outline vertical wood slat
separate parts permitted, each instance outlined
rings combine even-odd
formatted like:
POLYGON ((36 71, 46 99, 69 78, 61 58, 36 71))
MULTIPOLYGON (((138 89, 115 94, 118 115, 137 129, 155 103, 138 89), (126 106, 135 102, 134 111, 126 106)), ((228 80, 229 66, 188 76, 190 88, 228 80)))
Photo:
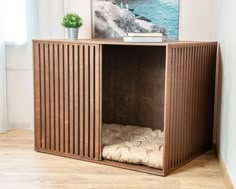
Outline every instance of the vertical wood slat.
MULTIPOLYGON (((184 102, 184 95, 185 95, 184 91, 185 79, 184 75, 185 73, 184 56, 184 48, 181 48, 180 51, 179 55, 180 55, 180 87, 180 111, 183 113, 185 109, 184 102)), ((179 122, 180 132, 179 130, 180 136, 180 150, 179 159, 179 163, 183 161, 184 145, 184 141, 183 143, 184 137, 184 133, 183 128, 185 124, 183 123, 184 119, 184 117, 180 119, 179 122)))
POLYGON ((60 148, 60 120, 59 109, 60 105, 59 92, 60 92, 59 87, 60 89, 59 82, 59 55, 58 50, 59 52, 58 44, 54 44, 54 69, 55 93, 55 126, 55 151, 58 152, 59 152, 60 148))
POLYGON ((50 140, 50 148, 53 152, 55 149, 55 127, 54 123, 55 119, 54 99, 55 95, 54 90, 55 89, 54 82, 54 52, 54 48, 53 44, 50 44, 49 47, 49 72, 50 78, 49 87, 50 85, 49 90, 50 94, 49 98, 50 102, 49 107, 50 105, 50 140))
POLYGON ((95 58, 94 71, 95 77, 94 75, 95 81, 95 123, 95 136, 94 140, 95 154, 95 159, 97 160, 101 159, 100 155, 101 157, 102 147, 101 142, 102 118, 102 113, 101 109, 102 105, 102 99, 101 101, 102 95, 102 64, 101 66, 102 58, 102 47, 96 46, 95 47, 95 58))
POLYGON ((179 136, 180 136, 180 139, 178 143, 178 147, 177 152, 178 152, 177 157, 177 165, 180 161, 181 152, 181 127, 182 129, 181 123, 181 119, 180 115, 182 108, 181 100, 182 94, 182 80, 181 76, 182 70, 181 66, 182 66, 181 58, 181 54, 182 48, 178 48, 178 70, 177 68, 178 79, 177 84, 178 82, 177 89, 177 90, 180 95, 176 96, 178 97, 177 99, 179 100, 177 100, 179 108, 178 107, 177 116, 177 131, 176 135, 179 136))
POLYGON ((195 68, 194 72, 195 72, 195 86, 194 90, 195 88, 194 96, 195 94, 194 101, 195 110, 194 117, 194 125, 195 123, 194 127, 195 131, 194 136, 195 144, 194 151, 194 155, 198 154, 197 150, 198 146, 198 135, 199 127, 198 120, 199 122, 198 117, 199 112, 198 109, 198 95, 199 97, 198 93, 199 77, 199 65, 200 65, 198 61, 199 58, 198 53, 198 47, 195 47, 195 61, 194 59, 195 68))
POLYGON ((65 118, 64 122, 65 128, 64 142, 65 148, 65 153, 68 154, 69 152, 70 141, 69 130, 69 61, 68 63, 69 52, 68 54, 69 49, 68 45, 64 45, 64 103, 65 107, 64 112, 65 118))
POLYGON ((197 153, 198 141, 198 135, 199 127, 198 120, 199 122, 198 117, 199 112, 198 109, 198 93, 199 77, 199 65, 200 65, 198 61, 198 47, 197 45, 194 49, 194 55, 195 53, 194 62, 195 67, 194 71, 195 77, 194 76, 195 85, 194 92, 195 90, 194 95, 194 105, 195 109, 194 118, 194 127, 195 131, 193 135, 194 135, 194 141, 195 145, 194 150, 194 155, 198 154, 197 153))
POLYGON ((85 46, 81 45, 79 47, 79 63, 80 61, 79 68, 79 106, 79 121, 80 139, 80 156, 84 156, 84 47, 85 46))
POLYGON ((197 97, 197 106, 198 104, 197 110, 198 108, 197 113, 197 119, 198 127, 197 131, 198 131, 196 135, 198 136, 196 137, 198 142, 196 151, 199 156, 202 150, 201 141, 199 139, 200 137, 203 133, 201 125, 202 124, 201 121, 202 120, 201 117, 201 112, 202 114, 201 107, 201 88, 202 84, 201 83, 203 82, 201 78, 202 74, 201 63, 202 65, 201 56, 201 46, 198 46, 198 53, 197 51, 198 60, 197 65, 198 63, 198 80, 197 97))
POLYGON ((40 44, 38 43, 34 43, 33 46, 33 50, 34 68, 34 87, 35 85, 34 94, 34 109, 35 131, 35 149, 39 149, 43 146, 41 146, 41 141, 42 141, 40 137, 41 135, 41 114, 41 110, 40 106, 41 102, 40 97, 41 92, 40 83, 40 44))
POLYGON ((190 47, 188 47, 188 57, 186 61, 187 61, 188 67, 188 71, 187 78, 186 78, 188 82, 187 83, 187 100, 186 98, 187 103, 186 107, 187 111, 186 113, 187 121, 186 120, 187 128, 187 140, 189 141, 187 147, 188 145, 187 152, 187 158, 188 158, 192 157, 190 155, 191 151, 190 153, 192 143, 191 128, 191 105, 192 89, 192 85, 190 85, 190 84, 192 80, 192 48, 190 47))
POLYGON ((49 50, 49 46, 47 42, 45 45, 45 63, 45 96, 46 110, 45 108, 46 122, 45 126, 46 128, 46 148, 49 149, 50 147, 51 138, 50 131, 50 70, 48 69, 50 69, 49 65, 50 67, 49 50))
POLYGON ((192 130, 195 132, 192 132, 193 143, 192 150, 192 155, 196 154, 195 153, 196 143, 196 135, 195 137, 196 129, 196 112, 197 114, 196 109, 196 85, 197 81, 196 76, 196 48, 195 46, 191 49, 193 50, 192 63, 193 67, 192 65, 192 80, 193 78, 192 83, 193 87, 192 90, 192 104, 191 109, 192 107, 192 120, 191 125, 192 123, 192 130))
MULTIPOLYGON (((207 81, 207 77, 208 77, 206 73, 207 71, 207 67, 208 57, 208 53, 207 48, 209 47, 205 46, 204 49, 205 54, 204 57, 204 74, 203 78, 204 76, 204 81, 207 81)), ((203 137, 204 143, 206 142, 205 139, 205 133, 203 133, 203 137)), ((203 88, 204 91, 207 90, 206 85, 204 85, 203 88)), ((204 119, 207 120, 208 118, 207 119, 206 114, 204 114, 204 119)), ((206 101, 208 100, 204 100, 204 103, 208 102, 206 101)))
POLYGON ((69 132, 69 144, 70 144, 69 148, 69 152, 70 154, 74 154, 74 126, 75 128, 74 121, 74 47, 73 45, 69 45, 69 132))
MULTIPOLYGON (((170 50, 172 51, 171 63, 171 72, 170 79, 171 77, 170 90, 171 97, 170 104, 170 110, 169 108, 170 116, 170 123, 168 124, 173 125, 173 122, 174 108, 171 107, 173 107, 174 97, 174 89, 173 91, 174 84, 173 86, 175 78, 173 77, 175 76, 174 71, 174 67, 173 63, 174 65, 175 55, 176 53, 174 48, 170 50)), ((169 126, 169 130, 170 136, 169 140, 170 140, 169 146, 170 152, 169 150, 170 156, 169 154, 170 160, 169 158, 170 162, 170 167, 171 169, 174 165, 174 148, 173 150, 174 146, 174 141, 175 141, 173 137, 174 137, 174 129, 169 126)))
POLYGON ((84 102, 84 144, 85 156, 88 157, 89 155, 89 56, 89 46, 85 45, 85 50, 84 55, 85 53, 84 60, 84 95, 85 95, 84 100, 85 104, 84 102))
POLYGON ((79 139, 80 135, 79 130, 79 62, 79 47, 80 46, 76 45, 74 47, 74 133, 74 142, 75 154, 76 156, 79 155, 79 139))
MULTIPOLYGON (((183 77, 184 79, 183 100, 184 111, 183 109, 184 116, 185 115, 187 115, 188 112, 187 107, 187 101, 188 95, 187 91, 188 87, 187 83, 188 84, 187 80, 188 76, 188 60, 187 62, 188 54, 188 48, 186 47, 184 47, 183 60, 183 65, 185 61, 186 61, 183 72, 184 72, 184 76, 183 77)), ((183 147, 182 158, 183 158, 182 161, 188 160, 187 159, 187 153, 184 151, 188 150, 188 141, 187 130, 188 132, 187 123, 187 117, 185 116, 185 118, 184 118, 182 123, 183 125, 183 147)))
MULTIPOLYGON (((205 81, 204 77, 205 73, 204 65, 205 63, 205 57, 206 53, 203 46, 201 46, 201 83, 205 81)), ((204 149, 204 121, 202 120, 205 120, 204 116, 206 116, 201 112, 200 118, 201 134, 200 138, 201 142, 201 144, 200 151, 203 147, 204 149)), ((203 84, 200 89, 200 98, 202 99, 204 97, 204 89, 205 91, 203 84)), ((202 106, 206 103, 202 100, 201 101, 201 106, 202 106)))
MULTIPOLYGON (((209 56, 210 51, 209 50, 209 46, 206 46, 205 49, 206 53, 205 66, 205 73, 209 72, 208 71, 209 64, 207 63, 210 61, 209 56)), ((208 87, 209 89, 208 82, 209 78, 209 74, 205 74, 205 79, 206 85, 204 86, 204 90, 209 90, 208 87)), ((203 136, 204 134, 204 143, 205 143, 207 142, 206 135, 204 132, 203 136)), ((208 116, 205 116, 205 118, 208 124, 209 124, 209 118, 208 116)), ((209 99, 207 97, 205 100, 205 103, 207 103, 209 99)), ((208 107, 205 108, 208 109, 208 107)), ((205 114, 207 115, 207 113, 205 114)))
POLYGON ((189 115, 190 119, 189 124, 190 130, 189 128, 190 141, 190 145, 189 158, 192 157, 192 153, 194 144, 193 136, 191 131, 193 130, 193 109, 194 111, 193 102, 193 94, 194 96, 193 92, 194 86, 193 84, 194 80, 193 76, 194 74, 194 64, 193 66, 194 54, 193 47, 190 47, 190 84, 191 82, 190 88, 189 109, 189 113, 190 113, 189 115))
POLYGON ((40 87, 41 91, 40 89, 41 108, 41 137, 40 135, 41 141, 41 145, 42 149, 45 149, 46 147, 46 136, 45 117, 46 116, 45 111, 45 70, 44 53, 44 45, 42 42, 40 45, 40 87))
POLYGON ((178 105, 174 106, 175 104, 176 102, 177 104, 177 95, 175 95, 177 92, 177 81, 178 77, 177 72, 176 65, 178 65, 178 50, 179 49, 175 48, 175 55, 173 64, 175 64, 175 66, 173 68, 173 76, 174 74, 173 79, 173 107, 174 107, 173 110, 174 111, 173 114, 172 123, 173 125, 173 140, 172 138, 174 146, 173 149, 174 153, 173 160, 173 166, 175 166, 177 162, 175 161, 177 161, 177 157, 178 143, 174 142, 176 141, 177 133, 176 135, 177 131, 177 119, 176 115, 178 110, 177 109, 178 105))
POLYGON ((60 118, 60 151, 62 153, 64 153, 64 148, 65 150, 64 143, 65 143, 64 140, 65 131, 64 122, 64 70, 64 47, 61 43, 59 46, 59 82, 60 92, 59 96, 60 100, 60 118))
POLYGON ((89 91, 90 93, 89 98, 90 105, 89 103, 90 109, 89 107, 90 112, 89 113, 90 117, 89 124, 90 122, 89 128, 90 126, 89 133, 89 137, 90 145, 89 143, 90 150, 89 154, 90 158, 94 159, 94 139, 95 141, 94 134, 95 123, 94 116, 94 47, 92 46, 90 46, 90 56, 89 61, 90 65, 89 74, 89 87, 90 87, 89 91))
MULTIPOLYGON (((169 125, 169 120, 166 119, 166 116, 167 118, 169 114, 170 100, 170 95, 169 88, 166 86, 169 86, 170 82, 170 78, 166 76, 168 76, 170 75, 171 65, 170 63, 171 51, 170 52, 168 45, 165 50, 166 52, 165 69, 165 84, 166 82, 165 89, 165 94, 166 98, 164 100, 164 125, 169 125)), ((168 146, 169 148, 169 136, 170 138, 169 128, 165 128, 163 129, 165 134, 164 142, 165 146, 163 150, 163 172, 167 172, 165 171, 169 169, 169 151, 170 153, 168 146)))

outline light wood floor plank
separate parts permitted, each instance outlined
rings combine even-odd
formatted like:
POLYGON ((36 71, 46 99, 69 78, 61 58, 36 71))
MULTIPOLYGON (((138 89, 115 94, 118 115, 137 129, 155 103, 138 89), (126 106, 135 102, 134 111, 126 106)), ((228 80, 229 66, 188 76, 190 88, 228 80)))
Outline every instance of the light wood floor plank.
POLYGON ((127 189, 140 189, 138 188, 152 189, 224 189, 225 186, 222 174, 217 160, 213 152, 206 153, 178 170, 167 177, 160 177, 112 167, 76 160, 34 152, 33 147, 33 133, 25 130, 14 130, 4 134, 0 134, 0 188, 7 189, 72 189, 76 188, 85 189, 99 188, 104 189, 127 189))

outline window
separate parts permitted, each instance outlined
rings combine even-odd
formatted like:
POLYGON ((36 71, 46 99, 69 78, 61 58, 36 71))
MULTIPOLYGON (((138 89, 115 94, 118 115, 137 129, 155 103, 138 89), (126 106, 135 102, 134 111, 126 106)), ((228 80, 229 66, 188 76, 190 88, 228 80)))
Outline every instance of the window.
POLYGON ((5 1, 1 1, 1 7, 3 8, 2 12, 3 28, 1 25, 4 35, 4 39, 6 43, 25 43, 27 40, 27 34, 26 15, 26 0, 3 0, 5 1))

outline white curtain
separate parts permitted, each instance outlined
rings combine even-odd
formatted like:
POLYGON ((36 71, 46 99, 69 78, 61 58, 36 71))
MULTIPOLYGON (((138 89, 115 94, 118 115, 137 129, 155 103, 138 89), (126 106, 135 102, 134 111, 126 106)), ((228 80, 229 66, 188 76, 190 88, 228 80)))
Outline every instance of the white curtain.
MULTIPOLYGON (((15 46, 25 44, 27 39, 26 38, 27 34, 26 29, 26 12, 27 8, 24 0, 18 1, 20 0, 10 0, 1 2, 0 11, 0 67, 0 133, 3 133, 9 130, 10 125, 8 121, 8 110, 7 103, 8 105, 7 86, 7 64, 6 49, 7 45, 15 46), (15 4, 14 8, 11 4, 15 4), (13 25, 15 26, 15 29, 12 28, 13 25), (13 22, 16 23, 12 25, 13 22)), ((31 0, 27 0, 28 3, 31 0)))
MULTIPOLYGON (((7 129, 7 118, 6 101, 6 67, 5 50, 4 34, 1 26, 0 33, 0 133, 5 132, 7 129)), ((4 18, 2 14, 2 7, 0 7, 0 25, 3 26, 3 20, 4 18)))
POLYGON ((16 128, 33 129, 34 122, 33 111, 33 92, 32 63, 33 58, 32 55, 32 39, 43 38, 43 39, 52 38, 64 38, 64 30, 61 25, 61 21, 64 14, 64 0, 6 0, 1 2, 0 11, 0 132, 5 132, 8 130, 16 128), (17 34, 23 33, 18 29, 23 25, 18 23, 18 27, 11 29, 6 34, 7 27, 3 26, 9 24, 7 25, 11 26, 8 15, 14 16, 13 22, 16 23, 15 19, 23 17, 23 14, 16 16, 21 8, 23 7, 21 2, 26 1, 25 13, 26 11, 27 38, 25 42, 23 37, 18 40, 14 40, 18 35, 11 37, 11 34, 17 31, 17 34), (19 4, 14 9, 11 5, 13 4, 19 4), (5 51, 5 46, 6 48, 6 54, 5 51))

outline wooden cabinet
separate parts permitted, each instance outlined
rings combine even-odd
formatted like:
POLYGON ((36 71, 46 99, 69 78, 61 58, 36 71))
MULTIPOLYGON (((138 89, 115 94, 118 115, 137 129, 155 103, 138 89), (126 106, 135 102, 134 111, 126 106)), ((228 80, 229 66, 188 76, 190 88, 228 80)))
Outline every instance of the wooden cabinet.
POLYGON ((200 154, 206 151, 212 147, 215 69, 216 61, 216 50, 217 44, 213 42, 186 42, 164 43, 128 43, 112 40, 80 40, 76 41, 56 40, 33 40, 34 60, 34 90, 35 112, 35 147, 37 151, 100 163, 159 175, 166 175, 200 154), (154 129, 162 129, 165 133, 165 140, 163 156, 164 163, 162 171, 144 166, 127 164, 103 160, 101 156, 102 152, 102 122, 129 124, 133 125, 148 126, 154 129))

